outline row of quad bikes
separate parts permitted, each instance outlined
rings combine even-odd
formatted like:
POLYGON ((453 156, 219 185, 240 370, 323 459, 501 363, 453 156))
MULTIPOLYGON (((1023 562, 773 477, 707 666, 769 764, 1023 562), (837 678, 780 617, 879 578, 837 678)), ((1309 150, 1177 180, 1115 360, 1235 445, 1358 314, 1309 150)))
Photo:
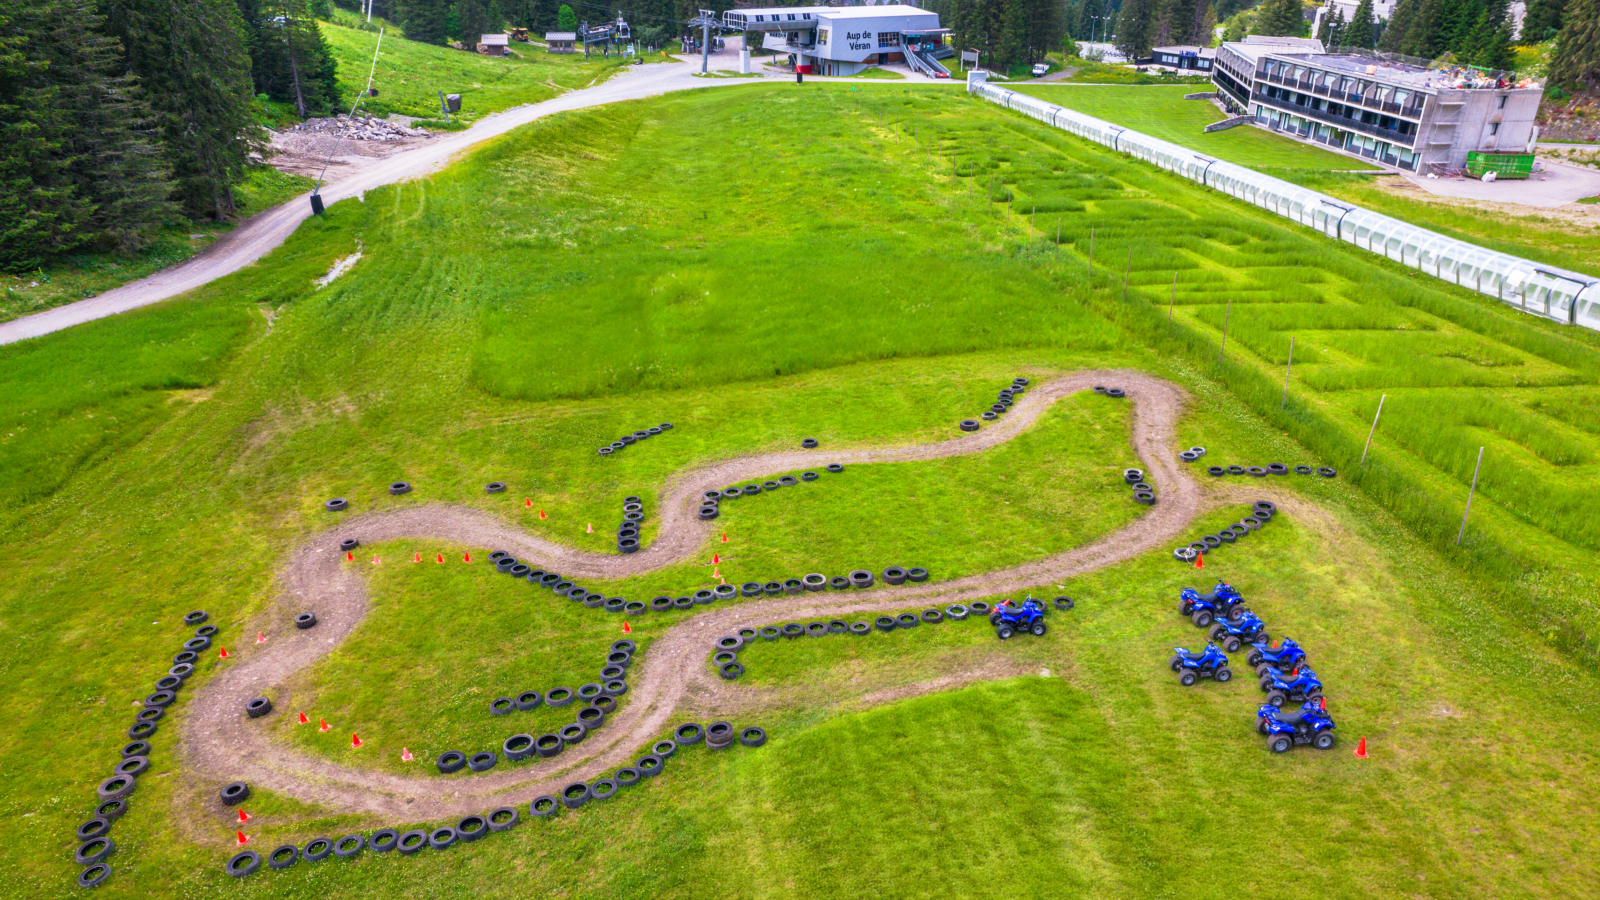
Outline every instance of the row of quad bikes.
POLYGON ((1235 652, 1248 645, 1247 665, 1253 666, 1267 701, 1258 708, 1257 729, 1273 752, 1283 753, 1298 745, 1310 745, 1326 751, 1336 745, 1335 724, 1327 712, 1322 683, 1310 667, 1304 650, 1289 637, 1273 645, 1265 623, 1246 607, 1244 598, 1229 584, 1219 581, 1213 591, 1203 594, 1192 588, 1181 589, 1178 610, 1198 627, 1206 629, 1210 642, 1199 652, 1176 646, 1168 666, 1177 674, 1181 685, 1192 686, 1204 677, 1225 683, 1234 677, 1226 652, 1235 652), (1299 713, 1282 713, 1285 703, 1301 703, 1299 713))

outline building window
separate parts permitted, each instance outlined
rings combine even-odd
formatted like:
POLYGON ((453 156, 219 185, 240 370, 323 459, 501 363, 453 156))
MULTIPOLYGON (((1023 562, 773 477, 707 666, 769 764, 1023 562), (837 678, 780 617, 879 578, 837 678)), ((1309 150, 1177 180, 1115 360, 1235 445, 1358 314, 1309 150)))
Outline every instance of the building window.
POLYGON ((1497 135, 1498 129, 1500 127, 1500 123, 1490 123, 1490 136, 1497 135))
POLYGON ((787 20, 792 21, 796 20, 795 19, 795 15, 793 14, 787 14, 787 20))
POLYGON ((1498 108, 1502 109, 1505 108, 1508 99, 1508 95, 1501 95, 1498 99, 1498 108))
POLYGON ((817 44, 827 44, 829 37, 829 29, 817 29, 817 44))
POLYGON ((801 17, 805 20, 810 20, 811 16, 809 13, 803 13, 801 17))
POLYGON ((879 47, 889 47, 898 46, 899 42, 899 34, 891 32, 881 32, 877 34, 877 43, 879 47))
POLYGON ((764 15, 757 15, 754 19, 758 22, 764 22, 764 15))

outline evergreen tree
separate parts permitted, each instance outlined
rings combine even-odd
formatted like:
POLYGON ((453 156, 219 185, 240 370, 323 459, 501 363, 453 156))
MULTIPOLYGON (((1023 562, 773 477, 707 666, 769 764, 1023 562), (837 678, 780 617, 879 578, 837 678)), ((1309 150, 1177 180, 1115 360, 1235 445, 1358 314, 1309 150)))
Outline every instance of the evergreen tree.
POLYGON ((491 19, 490 4, 485 0, 457 0, 456 7, 462 43, 466 49, 475 50, 483 34, 490 33, 495 26, 491 19))
POLYGON ((1148 57, 1152 47, 1151 41, 1154 30, 1158 0, 1125 0, 1116 20, 1113 42, 1116 48, 1128 61, 1148 57))
POLYGON ((579 23, 576 15, 570 6, 563 4, 559 7, 558 14, 558 30, 566 32, 576 31, 579 23))
POLYGON ((1257 9, 1256 23, 1252 33, 1273 36, 1295 36, 1300 35, 1304 19, 1300 0, 1266 0, 1257 9))
POLYGON ((1458 53, 1469 52, 1475 27, 1486 14, 1487 10, 1484 0, 1441 0, 1441 11, 1440 26, 1436 36, 1436 50, 1441 53, 1447 51, 1458 53))
POLYGON ((1418 0, 1398 0, 1381 38, 1377 44, 1377 49, 1386 52, 1400 53, 1410 26, 1416 18, 1418 0))
POLYGON ((1325 14, 1317 38, 1323 42, 1324 46, 1330 48, 1342 45, 1343 34, 1346 25, 1341 8, 1336 6, 1331 14, 1325 14))
POLYGON ((1549 70, 1550 78, 1560 84, 1584 87, 1591 90, 1600 89, 1600 0, 1569 0, 1564 16, 1564 23, 1552 51, 1549 70))
POLYGON ((1473 64, 1490 69, 1504 71, 1513 71, 1516 66, 1516 55, 1513 48, 1512 23, 1509 18, 1498 26, 1488 30, 1479 42, 1472 58, 1473 64))
POLYGON ((136 80, 122 73, 121 46, 102 32, 103 21, 90 0, 0 0, 0 132, 6 136, 0 143, 0 271, 22 271, 39 265, 51 256, 91 243, 132 251, 172 212, 166 157, 153 139, 153 114, 142 98, 136 80))
POLYGON ((448 20, 450 9, 449 0, 406 0, 401 10, 404 34, 407 39, 424 43, 443 45, 448 42, 448 20))
POLYGON ((237 0, 248 38, 251 78, 254 92, 280 102, 292 103, 301 116, 326 114, 339 105, 336 62, 304 0, 237 0))
POLYGON ((1553 39, 1561 29, 1567 0, 1530 0, 1526 7, 1525 17, 1522 23, 1520 39, 1524 44, 1538 43, 1553 39))
POLYGON ((233 0, 102 0, 107 33, 121 40, 127 72, 138 77, 157 117, 163 144, 173 167, 177 199, 188 212, 224 218, 236 211, 230 188, 243 177, 250 152, 263 143, 251 109, 250 57, 241 20, 233 0))
POLYGON ((1401 53, 1415 57, 1431 59, 1438 55, 1439 49, 1437 39, 1441 26, 1443 14, 1443 0, 1419 0, 1417 12, 1401 45, 1401 53))
POLYGON ((1349 23, 1342 31, 1342 46, 1372 49, 1376 42, 1375 25, 1372 0, 1361 0, 1353 11, 1349 23))
POLYGON ((1188 43, 1193 21, 1197 0, 1164 0, 1159 9, 1152 35, 1152 43, 1156 46, 1168 46, 1188 43))

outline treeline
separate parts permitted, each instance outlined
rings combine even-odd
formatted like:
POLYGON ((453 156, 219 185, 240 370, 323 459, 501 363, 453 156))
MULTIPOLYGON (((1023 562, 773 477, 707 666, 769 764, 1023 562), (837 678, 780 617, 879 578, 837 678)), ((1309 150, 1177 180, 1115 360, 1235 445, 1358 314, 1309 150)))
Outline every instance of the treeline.
POLYGON ((25 271, 63 253, 87 247, 133 251, 144 245, 155 228, 177 216, 226 218, 236 211, 232 188, 244 177, 252 154, 264 143, 252 107, 254 91, 296 102, 303 113, 324 110, 335 100, 333 63, 302 0, 105 0, 0 0, 0 132, 7 138, 0 142, 0 271, 25 271))
POLYGON ((1012 65, 1034 63, 1042 60, 1047 52, 1060 51, 1070 38, 1066 26, 1066 6, 1058 0, 932 0, 916 4, 940 15, 940 26, 952 29, 952 39, 959 50, 979 50, 982 64, 1002 71, 1012 65))
MULTIPOLYGON (((467 46, 475 46, 483 34, 499 33, 509 27, 527 27, 536 40, 549 31, 574 31, 582 21, 596 27, 615 19, 618 9, 629 23, 635 41, 658 46, 685 33, 685 23, 696 16, 702 7, 719 13, 734 6, 732 0, 698 3, 693 0, 641 0, 616 7, 601 3, 587 4, 570 0, 372 0, 371 14, 402 25, 406 39, 442 45, 457 41, 467 46)), ((364 11, 362 0, 336 0, 339 6, 357 12, 364 11)))

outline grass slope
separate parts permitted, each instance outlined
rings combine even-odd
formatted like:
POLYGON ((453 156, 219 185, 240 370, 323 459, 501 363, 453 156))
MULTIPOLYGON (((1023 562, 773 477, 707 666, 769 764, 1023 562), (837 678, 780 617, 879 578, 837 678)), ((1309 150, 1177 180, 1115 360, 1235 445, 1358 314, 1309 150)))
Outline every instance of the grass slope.
MULTIPOLYGON (((449 852, 297 866, 237 884, 221 874, 235 828, 207 785, 187 780, 172 743, 186 700, 173 708, 117 841, 108 896, 490 895, 531 889, 566 896, 1169 896, 1230 897, 1295 887, 1329 897, 1567 897, 1597 890, 1593 671, 1571 657, 1590 632, 1586 519, 1556 502, 1526 509, 1520 498, 1581 496, 1593 478, 1594 347, 983 103, 893 86, 748 86, 701 91, 554 118, 507 136, 434 178, 336 205, 260 264, 186 298, 0 351, 5 512, 0 601, 12 711, 0 743, 0 876, 26 896, 72 896, 71 840, 147 686, 166 666, 189 608, 209 608, 228 647, 273 600, 286 548, 327 522, 320 500, 346 494, 362 509, 428 500, 473 504, 580 547, 603 540, 623 494, 650 494, 682 467, 817 436, 826 447, 910 442, 948 433, 1015 373, 1132 365, 1180 380, 1195 398, 1178 438, 1213 448, 1207 461, 1327 460, 1348 478, 1273 480, 1322 510, 1288 515, 1195 574, 1158 553, 1062 586, 1082 602, 1043 639, 997 644, 981 624, 755 647, 744 707, 705 711, 772 728, 768 749, 677 756, 665 776, 617 800, 449 852), (1248 679, 1182 691, 1162 665, 1170 648, 1201 636, 1172 610, 1175 588, 1215 572, 1238 583, 1277 633, 1303 639, 1330 688, 1344 749, 1269 758, 1250 727, 1260 695, 1248 679), (1480 486, 1466 552, 1442 554, 1425 526, 1463 488, 1453 457, 1493 431, 1496 475, 1480 486), (858 698, 975 670, 1019 677, 860 713, 858 698), (1382 437, 1367 471, 1351 471, 1371 393, 1421 402, 1382 437), (1288 331, 1319 361, 1295 376, 1288 414, 1275 413, 1276 342, 1288 331), (984 197, 991 176, 1016 209, 1038 206, 1063 219, 1063 245, 984 197), (592 453, 601 439, 669 419, 674 432, 610 460, 592 453), (1274 867, 1245 866, 1224 830, 1265 837, 1274 867), (353 270, 321 291, 311 281, 359 240, 366 254, 353 270), (553 513, 546 521, 481 490, 494 478, 553 513), (1229 364, 1217 367, 1215 336, 1230 299, 1229 364), (1160 305, 1176 266, 1181 284, 1171 326, 1160 305), (381 493, 397 477, 419 485, 401 501, 381 493), (1374 739, 1371 761, 1345 752, 1361 734, 1374 739)), ((1079 543, 1135 515, 1114 475, 1127 461, 1124 407, 1088 396, 1065 404, 1017 442, 980 457, 919 466, 865 467, 728 510, 730 574, 801 571, 894 552, 947 578, 1079 543)), ((337 731, 288 738, 306 748, 358 728, 370 742, 361 764, 395 769, 397 751, 487 740, 485 702, 500 691, 587 672, 610 637, 604 613, 548 606, 468 567, 400 564, 421 545, 397 541, 373 570, 374 618, 294 687, 337 731)), ((254 846, 388 825, 340 816, 261 791, 250 801, 254 846)), ((692 567, 612 588, 642 595, 703 575, 692 567)), ((643 643, 679 618, 672 613, 636 622, 643 643)), ((1197 535, 1239 518, 1233 507, 1196 522, 1197 535)))

